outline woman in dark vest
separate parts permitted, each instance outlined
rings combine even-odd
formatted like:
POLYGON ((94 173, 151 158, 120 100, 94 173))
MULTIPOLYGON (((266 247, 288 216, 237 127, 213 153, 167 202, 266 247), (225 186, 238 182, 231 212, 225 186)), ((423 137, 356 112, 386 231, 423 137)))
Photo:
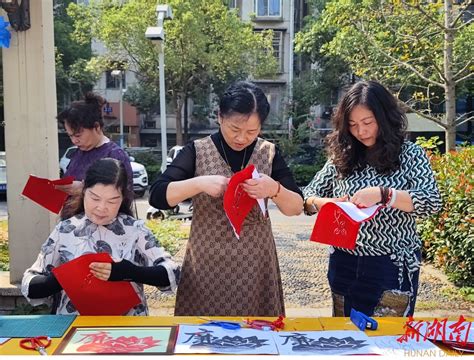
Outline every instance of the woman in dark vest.
POLYGON ((221 131, 195 141, 184 148, 169 167, 152 186, 150 194, 150 205, 162 209, 171 208, 186 199, 192 198, 194 207, 192 224, 176 301, 175 315, 206 316, 276 316, 285 314, 282 287, 276 250, 269 217, 263 214, 258 205, 254 206, 244 221, 239 240, 235 235, 223 209, 223 196, 231 176, 251 163, 255 166, 261 178, 248 180, 243 187, 250 197, 257 199, 272 199, 282 213, 286 215, 297 215, 301 213, 303 204, 302 193, 298 188, 290 171, 275 145, 259 137, 262 125, 268 115, 270 107, 263 91, 253 83, 242 81, 233 84, 226 90, 220 101, 218 118, 221 131))

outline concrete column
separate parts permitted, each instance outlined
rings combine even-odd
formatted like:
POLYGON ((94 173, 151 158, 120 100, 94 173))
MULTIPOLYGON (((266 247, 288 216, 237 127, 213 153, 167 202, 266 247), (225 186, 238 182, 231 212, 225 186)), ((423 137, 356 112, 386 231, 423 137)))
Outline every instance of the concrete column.
MULTIPOLYGON (((10 282, 17 283, 21 281, 24 270, 34 262, 42 244, 47 238, 57 219, 56 215, 41 207, 21 195, 22 190, 30 174, 47 178, 59 178, 58 157, 58 137, 56 115, 56 96, 53 23, 53 0, 30 1, 31 26, 29 30, 21 32, 12 31, 11 47, 3 50, 4 110, 5 120, 5 142, 7 166, 7 199, 9 222, 10 282)), ((5 19, 6 14, 2 11, 5 19)))

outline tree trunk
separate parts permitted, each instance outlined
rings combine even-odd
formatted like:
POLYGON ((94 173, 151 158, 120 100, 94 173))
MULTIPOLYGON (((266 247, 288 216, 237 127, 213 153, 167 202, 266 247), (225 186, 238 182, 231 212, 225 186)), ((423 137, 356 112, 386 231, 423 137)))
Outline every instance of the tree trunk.
POLYGON ((182 118, 183 98, 182 96, 178 95, 175 100, 176 106, 176 144, 179 145, 184 145, 183 141, 182 124, 182 118))
POLYGON ((185 94, 184 99, 184 133, 183 142, 186 143, 187 143, 188 139, 188 96, 189 95, 185 94))
POLYGON ((446 148, 446 152, 455 149, 456 127, 454 126, 456 118, 456 97, 455 82, 453 78, 453 61, 454 29, 452 29, 452 16, 453 12, 452 7, 452 0, 445 0, 444 3, 445 20, 444 47, 444 68, 445 84, 444 88, 445 96, 445 120, 447 126, 445 136, 446 148))

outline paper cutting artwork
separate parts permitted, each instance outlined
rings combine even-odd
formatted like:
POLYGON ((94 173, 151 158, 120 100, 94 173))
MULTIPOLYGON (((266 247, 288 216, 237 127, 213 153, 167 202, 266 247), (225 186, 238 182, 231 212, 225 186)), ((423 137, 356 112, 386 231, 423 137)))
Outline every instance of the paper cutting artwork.
POLYGON ((223 202, 224 210, 237 238, 240 238, 241 229, 245 219, 257 201, 249 196, 243 189, 242 184, 244 181, 252 178, 255 166, 251 164, 244 169, 234 174, 230 180, 224 196, 223 202))
POLYGON ((74 306, 81 315, 125 315, 131 308, 140 303, 140 299, 130 282, 126 281, 104 281, 97 278, 90 273, 89 265, 93 262, 104 262, 111 263, 112 259, 108 253, 98 253, 94 254, 86 254, 59 266, 51 270, 54 274, 74 306))
POLYGON ((356 240, 361 222, 369 221, 380 210, 381 206, 377 205, 367 208, 360 208, 349 202, 329 202, 322 206, 317 216, 310 239, 312 241, 349 249, 354 249, 356 245, 356 240))
POLYGON ((176 326, 138 326, 136 327, 73 327, 59 345, 54 354, 73 355, 100 354, 154 354, 156 355, 173 353, 174 343, 176 336, 176 326))
POLYGON ((273 333, 280 355, 344 355, 367 354, 378 354, 377 348, 368 336, 364 333, 360 331, 299 331, 295 332, 283 332, 273 333))
POLYGON ((232 354, 279 354, 271 332, 249 329, 228 330, 215 326, 202 326, 180 325, 175 350, 175 354, 192 353, 209 353, 232 354))

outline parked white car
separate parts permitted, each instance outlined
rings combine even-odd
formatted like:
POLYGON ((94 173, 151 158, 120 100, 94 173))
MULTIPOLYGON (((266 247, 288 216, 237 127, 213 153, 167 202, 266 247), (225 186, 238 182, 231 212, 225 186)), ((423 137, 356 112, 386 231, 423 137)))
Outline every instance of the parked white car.
MULTIPOLYGON (((133 188, 134 192, 137 196, 142 197, 145 193, 148 186, 148 177, 146 169, 142 164, 135 162, 133 158, 130 158, 133 175, 133 188)), ((77 148, 76 146, 72 146, 74 147, 69 147, 59 161, 60 171, 61 176, 65 173, 72 157, 77 148)))
POLYGON ((183 148, 183 146, 177 145, 175 146, 173 146, 169 151, 167 157, 167 166, 169 166, 179 153, 183 148))
POLYGON ((7 186, 6 169, 6 155, 4 151, 1 151, 0 154, 0 194, 5 194, 7 190, 7 186))

